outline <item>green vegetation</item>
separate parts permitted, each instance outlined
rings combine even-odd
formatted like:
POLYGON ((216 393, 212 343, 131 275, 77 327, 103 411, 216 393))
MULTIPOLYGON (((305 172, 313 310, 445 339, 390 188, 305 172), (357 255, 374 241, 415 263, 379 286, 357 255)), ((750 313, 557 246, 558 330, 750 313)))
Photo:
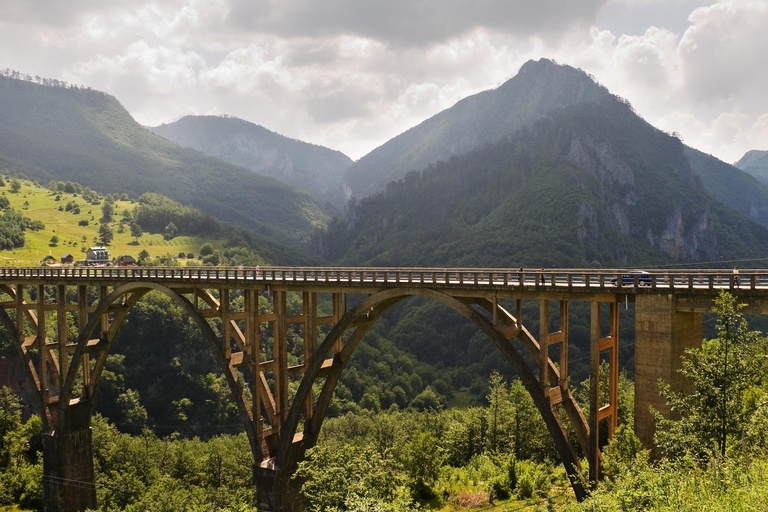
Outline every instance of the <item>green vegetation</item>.
POLYGON ((768 414, 766 410, 768 389, 766 347, 768 340, 760 333, 749 331, 740 311, 741 307, 730 294, 722 291, 714 307, 718 317, 717 338, 703 341, 702 348, 687 350, 681 373, 691 382, 691 391, 673 394, 665 384, 662 391, 677 419, 658 419, 657 444, 664 450, 665 458, 658 463, 649 463, 647 452, 641 449, 637 440, 629 429, 620 430, 606 449, 606 479, 595 493, 585 502, 567 510, 597 512, 601 511, 670 510, 764 510, 768 504, 768 414))
MULTIPOLYGON (((0 258, 3 265, 39 265, 44 256, 51 254, 58 260, 63 253, 71 253, 76 259, 85 259, 85 249, 105 241, 114 257, 124 254, 136 254, 144 248, 152 257, 169 256, 183 252, 196 254, 202 244, 212 242, 223 251, 227 236, 217 230, 198 233, 185 233, 170 240, 165 239, 162 232, 147 232, 135 238, 125 226, 132 214, 142 204, 126 199, 113 200, 112 205, 117 215, 109 224, 96 217, 101 215, 102 197, 92 192, 86 195, 76 192, 68 193, 58 189, 54 192, 24 180, 17 180, 20 188, 18 193, 0 195, 0 207, 6 201, 11 209, 0 215, 0 236, 4 232, 2 219, 7 219, 14 232, 23 234, 23 246, 1 247, 0 258), (23 216, 19 213, 25 200, 30 203, 23 216)), ((218 227, 218 223, 211 219, 212 223, 218 227)))
MULTIPOLYGON (((252 230, 264 239, 284 245, 295 245, 306 239, 313 230, 326 224, 328 216, 323 209, 308 193, 285 185, 276 180, 179 146, 150 132, 133 120, 116 99, 101 92, 58 84, 38 83, 0 76, 0 172, 46 183, 51 180, 77 182, 102 194, 118 191, 136 199, 146 192, 159 193, 181 203, 193 206, 214 217, 252 230)), ((100 207, 93 212, 97 220, 100 216, 100 207)))

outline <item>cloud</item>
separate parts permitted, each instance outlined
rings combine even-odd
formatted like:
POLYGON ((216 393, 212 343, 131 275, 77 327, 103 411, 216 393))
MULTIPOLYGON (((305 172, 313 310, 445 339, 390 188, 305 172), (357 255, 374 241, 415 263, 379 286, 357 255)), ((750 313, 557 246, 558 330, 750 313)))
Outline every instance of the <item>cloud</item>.
POLYGON ((341 34, 376 40, 395 47, 427 47, 454 38, 460 37, 478 28, 514 34, 522 38, 537 34, 556 39, 562 31, 573 25, 587 26, 594 21, 599 9, 607 0, 585 0, 577 2, 562 0, 541 0, 534 2, 523 0, 478 0, 471 2, 459 0, 336 0, 232 0, 226 21, 244 31, 264 31, 285 37, 333 37, 341 34))

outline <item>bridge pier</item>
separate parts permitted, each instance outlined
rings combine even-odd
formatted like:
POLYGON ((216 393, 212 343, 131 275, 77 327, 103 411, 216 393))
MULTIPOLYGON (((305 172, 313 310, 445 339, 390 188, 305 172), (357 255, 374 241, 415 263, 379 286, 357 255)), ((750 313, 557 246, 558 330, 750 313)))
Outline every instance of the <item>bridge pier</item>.
POLYGON ((677 296, 672 294, 638 294, 635 298, 636 315, 635 320, 635 401, 634 415, 636 434, 646 448, 651 450, 651 457, 657 460, 660 456, 659 449, 654 445, 655 424, 651 406, 665 417, 670 417, 671 413, 665 399, 661 396, 658 383, 660 379, 671 386, 672 391, 682 391, 691 386, 679 371, 682 366, 682 357, 686 349, 700 347, 702 338, 702 314, 697 312, 677 312, 677 296))
MULTIPOLYGON (((68 428, 63 432, 50 431, 43 434, 44 450, 43 461, 44 507, 45 512, 77 512, 97 508, 95 478, 93 459, 92 432, 90 426, 90 414, 85 410, 86 414, 72 414, 68 420, 68 428)), ((70 406, 70 411, 76 408, 70 406)))

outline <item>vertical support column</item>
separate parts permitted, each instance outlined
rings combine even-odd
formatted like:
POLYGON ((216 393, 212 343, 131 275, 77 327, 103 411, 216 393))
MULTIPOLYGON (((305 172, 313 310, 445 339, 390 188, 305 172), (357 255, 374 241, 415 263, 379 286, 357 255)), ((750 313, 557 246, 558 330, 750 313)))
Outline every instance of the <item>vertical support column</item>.
POLYGON ((619 368, 618 356, 619 308, 617 302, 613 301, 610 305, 610 341, 607 348, 610 350, 610 361, 609 366, 610 370, 609 381, 609 430, 609 438, 612 438, 617 427, 618 415, 618 366, 619 368))
MULTIPOLYGON (((40 390, 42 394, 44 404, 48 404, 50 400, 50 391, 48 378, 49 348, 47 344, 45 325, 45 304, 44 285, 38 285, 37 290, 37 302, 36 306, 37 322, 37 332, 35 333, 39 349, 40 363, 40 372, 41 386, 40 390)), ((21 296, 23 298, 23 290, 21 296)))
POLYGON ((230 297, 229 290, 223 287, 220 291, 220 313, 222 325, 222 347, 224 356, 227 361, 231 358, 231 342, 230 305, 230 297))
POLYGON ((590 386, 589 445, 588 449, 589 475, 589 479, 590 485, 595 486, 599 477, 599 427, 598 412, 600 404, 599 381, 600 357, 599 343, 600 339, 600 302, 591 302, 591 309, 590 361, 590 386))
MULTIPOLYGON (((68 357, 68 338, 67 340, 68 331, 66 305, 66 285, 58 285, 57 290, 57 320, 58 338, 57 342, 58 346, 59 361, 60 381, 59 386, 62 387, 67 378, 69 358, 68 357)), ((44 296, 40 297, 44 299, 44 296)))
POLYGON ((700 313, 676 312, 676 295, 653 295, 637 294, 635 301, 636 312, 635 325, 635 433, 646 448, 651 449, 651 458, 659 458, 661 454, 653 441, 655 426, 650 407, 654 408, 667 418, 671 417, 671 413, 664 399, 660 396, 658 384, 659 379, 669 384, 674 392, 689 389, 690 384, 678 371, 682 365, 682 356, 687 348, 700 347, 702 338, 702 317, 700 313))
POLYGON ((258 319, 259 317, 258 291, 247 289, 245 292, 245 304, 246 316, 245 333, 247 353, 251 361, 250 369, 253 374, 252 396, 253 400, 252 407, 252 413, 256 428, 256 437, 262 440, 263 432, 263 423, 261 413, 261 387, 259 384, 261 378, 260 361, 261 363, 259 325, 258 319))
POLYGON ((272 427, 280 428, 287 417, 288 412, 288 381, 287 358, 287 312, 286 291, 276 291, 274 294, 274 307, 276 316, 275 345, 274 349, 276 366, 275 385, 277 394, 276 401, 277 409, 276 414, 279 419, 278 424, 272 427))
POLYGON ((560 331, 562 334, 562 344, 560 356, 560 375, 559 386, 564 393, 568 388, 568 341, 569 337, 568 328, 568 301, 561 301, 560 306, 560 331))
POLYGON ((591 303, 591 333, 590 356, 590 379, 589 458, 589 481, 594 486, 600 478, 600 467, 601 457, 599 443, 599 428, 601 420, 608 418, 608 437, 612 438, 617 424, 618 390, 618 315, 619 309, 617 304, 614 300, 610 303, 609 318, 609 335, 605 337, 601 336, 600 315, 600 302, 591 303), (600 379, 600 365, 601 353, 606 350, 610 351, 609 359, 608 398, 607 403, 601 407, 600 379))
POLYGON ((544 395, 548 400, 550 395, 549 390, 549 373, 548 375, 549 366, 548 361, 549 357, 548 353, 549 343, 549 302, 546 298, 540 301, 540 331, 539 342, 540 346, 539 361, 539 383, 544 395))
MULTIPOLYGON (((87 287, 81 284, 78 288, 78 332, 82 332, 87 324, 88 320, 87 287)), ((88 395, 91 383, 90 360, 90 355, 86 352, 83 356, 82 368, 83 374, 83 394, 86 398, 90 399, 94 398, 88 395)))
MULTIPOLYGON (((304 366, 307 367, 316 350, 317 340, 317 296, 315 292, 305 292, 303 297, 304 311, 304 366)), ((312 415, 313 409, 313 395, 310 389, 305 406, 305 420, 304 425, 305 433, 310 433, 312 415)))

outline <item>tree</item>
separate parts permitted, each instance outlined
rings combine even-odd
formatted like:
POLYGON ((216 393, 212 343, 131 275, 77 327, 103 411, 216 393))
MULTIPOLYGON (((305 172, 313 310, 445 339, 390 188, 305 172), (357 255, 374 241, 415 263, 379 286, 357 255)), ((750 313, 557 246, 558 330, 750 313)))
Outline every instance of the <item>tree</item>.
POLYGON ((19 192, 21 188, 21 184, 18 179, 13 179, 11 180, 11 184, 10 189, 12 193, 19 193, 19 192))
POLYGON ((670 457, 677 458, 690 454, 703 461, 708 460, 715 453, 724 457, 730 447, 738 447, 755 411, 765 403, 744 399, 750 390, 757 388, 765 366, 766 357, 765 352, 766 340, 760 333, 748 330, 741 311, 744 305, 736 303, 736 299, 728 292, 722 291, 715 301, 714 311, 718 316, 716 338, 702 341, 702 348, 688 350, 680 371, 691 383, 693 391, 673 392, 668 384, 660 383, 661 393, 666 399, 671 411, 678 419, 664 419, 657 413, 658 430, 655 438, 656 442, 670 457))
POLYGON ((166 240, 170 240, 174 238, 178 233, 178 230, 175 224, 172 221, 168 223, 169 224, 165 227, 164 234, 164 239, 166 240))
MULTIPOLYGON (((111 222, 113 218, 114 210, 114 205, 113 201, 109 201, 105 199, 105 201, 102 207, 102 211, 103 215, 102 220, 103 223, 111 222)), ((106 196, 109 198, 111 196, 106 196)))
POLYGON ((53 235, 50 240, 52 246, 57 246, 58 242, 59 242, 59 238, 57 235, 53 235))
POLYGON ((213 245, 209 243, 205 243, 200 247, 199 251, 199 255, 202 256, 207 256, 213 254, 214 250, 213 245))
POLYGON ((135 222, 130 225, 131 236, 137 241, 142 235, 143 234, 141 226, 137 223, 135 222))
POLYGON ((99 241, 105 246, 110 244, 113 238, 113 232, 111 228, 106 224, 101 224, 99 231, 99 241))

